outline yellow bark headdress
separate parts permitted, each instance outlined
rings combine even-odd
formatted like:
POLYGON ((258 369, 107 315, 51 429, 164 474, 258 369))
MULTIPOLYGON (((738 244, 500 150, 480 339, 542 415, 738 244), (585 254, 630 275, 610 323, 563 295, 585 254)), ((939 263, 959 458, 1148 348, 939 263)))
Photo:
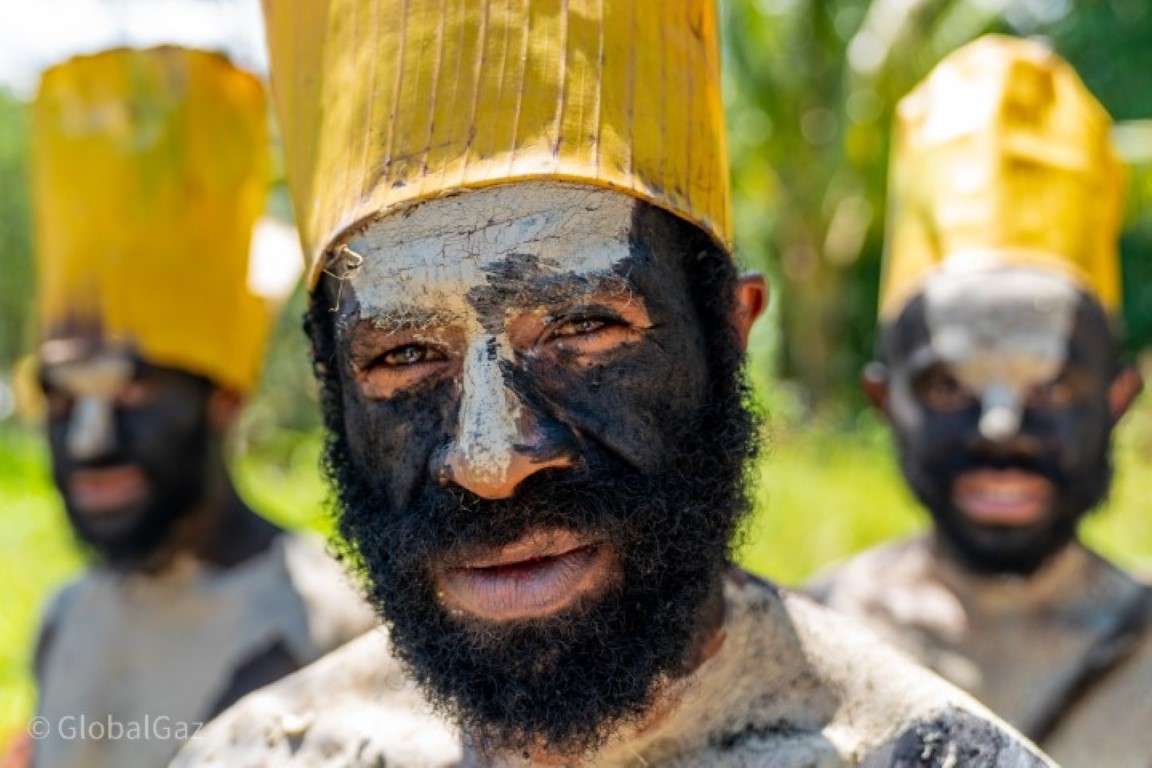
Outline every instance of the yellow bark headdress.
POLYGON ((614 189, 662 207, 698 225, 727 248, 731 241, 728 182, 714 0, 264 0, 274 93, 283 130, 299 225, 314 283, 325 259, 351 227, 413 203, 460 190, 526 179, 558 179, 614 189))
POLYGON ((129 344, 150 362, 197 373, 244 392, 256 382, 272 317, 270 304, 253 284, 250 258, 254 227, 264 207, 268 182, 266 102, 260 81, 216 54, 173 47, 144 50, 119 49, 73 59, 46 71, 34 107, 33 174, 42 337, 50 339, 78 325, 95 326, 104 337, 129 344))
POLYGON ((945 58, 927 79, 898 104, 892 152, 889 217, 881 301, 881 318, 892 320, 921 289, 927 276, 944 271, 966 272, 997 267, 1027 266, 1062 274, 1096 297, 1108 311, 1116 312, 1120 297, 1117 239, 1121 222, 1124 174, 1111 140, 1111 119, 1068 64, 1039 43, 995 35, 982 38, 945 58))

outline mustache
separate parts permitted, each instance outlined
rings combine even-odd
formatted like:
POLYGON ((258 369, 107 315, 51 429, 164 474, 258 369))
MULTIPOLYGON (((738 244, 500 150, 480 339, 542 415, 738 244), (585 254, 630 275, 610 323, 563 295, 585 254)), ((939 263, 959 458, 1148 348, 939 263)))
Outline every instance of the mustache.
POLYGON ((1015 471, 1040 476, 1052 483, 1058 489, 1067 489, 1071 484, 1071 479, 1067 473, 1054 458, 1036 454, 1012 453, 993 453, 977 450, 958 451, 944 462, 940 468, 942 476, 947 477, 950 483, 963 474, 982 470, 1001 471, 1015 471))
MULTIPOLYGON (((657 525, 676 525, 676 508, 650 509, 664 481, 618 466, 546 470, 524 480, 513 498, 488 500, 460 487, 427 485, 407 504, 387 509, 383 487, 363 488, 364 478, 336 478, 337 489, 359 486, 355 501, 349 498, 337 520, 342 539, 372 548, 374 557, 389 563, 396 572, 421 572, 432 564, 465 560, 481 551, 509 546, 534 530, 561 529, 610 540, 624 548, 650 534, 657 525), (387 532, 387 546, 376 546, 364 538, 371 531, 387 532), (362 502, 366 499, 376 501, 366 506, 362 502)), ((351 468, 349 463, 340 462, 337 475, 351 468)))

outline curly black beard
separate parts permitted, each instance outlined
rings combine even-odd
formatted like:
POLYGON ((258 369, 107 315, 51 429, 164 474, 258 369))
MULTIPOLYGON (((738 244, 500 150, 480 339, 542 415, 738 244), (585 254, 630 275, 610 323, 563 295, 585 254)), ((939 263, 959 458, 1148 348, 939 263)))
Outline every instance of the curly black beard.
MULTIPOLYGON (((584 453, 584 471, 546 471, 527 480, 512 499, 489 501, 460 488, 429 485, 406 508, 395 508, 384 486, 353 461, 345 435, 338 377, 326 366, 318 365, 328 437, 324 467, 335 487, 344 556, 364 577, 368 596, 391 631, 395 652, 438 710, 458 723, 482 752, 526 750, 542 747, 571 756, 592 753, 612 734, 642 719, 661 680, 684 673, 708 603, 717 595, 739 525, 749 509, 746 471, 758 448, 758 429, 741 372, 743 354, 728 320, 737 275, 727 256, 716 253, 690 264, 697 311, 709 340, 711 380, 709 398, 691 413, 669 413, 665 424, 669 454, 662 470, 649 475, 615 464, 591 449, 584 453), (536 620, 495 623, 449 615, 437 598, 431 565, 460 548, 506 545, 533 529, 561 528, 595 535, 612 543, 621 569, 611 588, 559 615, 536 620)), ((306 322, 318 361, 332 360, 331 315, 325 301, 314 301, 306 322)))

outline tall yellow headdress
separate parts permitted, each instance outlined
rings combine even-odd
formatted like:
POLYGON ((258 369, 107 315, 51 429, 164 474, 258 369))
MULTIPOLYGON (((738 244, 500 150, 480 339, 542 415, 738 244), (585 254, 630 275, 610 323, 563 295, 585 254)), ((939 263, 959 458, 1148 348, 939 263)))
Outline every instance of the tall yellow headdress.
POLYGON ((1065 275, 1114 312, 1120 301, 1117 239, 1121 222, 1124 175, 1110 136, 1111 119, 1068 64, 1038 43, 1004 36, 986 36, 950 55, 898 106, 892 152, 889 217, 881 301, 881 319, 893 320, 933 273, 1026 265, 1065 275))
POLYGON ((264 207, 268 182, 266 102, 260 81, 216 54, 172 47, 143 50, 120 49, 73 59, 46 71, 34 107, 33 173, 42 338, 50 339, 79 325, 95 325, 103 336, 129 344, 151 362, 207 376, 218 383, 244 392, 256 382, 272 317, 270 305, 253 284, 250 258, 254 227, 264 207))
POLYGON ((410 204, 460 190, 519 180, 556 179, 615 189, 668 210, 695 223, 726 247, 731 240, 728 181, 714 0, 265 0, 274 93, 283 130, 298 219, 314 282, 325 257, 354 226, 410 204))

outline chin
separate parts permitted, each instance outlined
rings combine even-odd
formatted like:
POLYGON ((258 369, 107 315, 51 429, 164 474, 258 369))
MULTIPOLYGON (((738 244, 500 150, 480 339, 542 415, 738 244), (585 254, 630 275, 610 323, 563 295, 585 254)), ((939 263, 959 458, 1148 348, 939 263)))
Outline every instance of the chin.
POLYGON ((170 546, 174 528, 181 518, 180 514, 170 514, 168 510, 149 503, 142 503, 116 512, 103 512, 97 516, 69 508, 68 512, 74 535, 82 546, 102 564, 115 570, 124 571, 136 570, 155 564, 170 546))
POLYGON ((1041 522, 1028 526, 993 526, 974 524, 962 519, 959 513, 953 513, 954 518, 945 523, 938 520, 938 530, 948 546, 967 569, 980 574, 1030 576, 1041 568, 1075 539, 1075 526, 1064 525, 1053 515, 1049 515, 1041 522))

